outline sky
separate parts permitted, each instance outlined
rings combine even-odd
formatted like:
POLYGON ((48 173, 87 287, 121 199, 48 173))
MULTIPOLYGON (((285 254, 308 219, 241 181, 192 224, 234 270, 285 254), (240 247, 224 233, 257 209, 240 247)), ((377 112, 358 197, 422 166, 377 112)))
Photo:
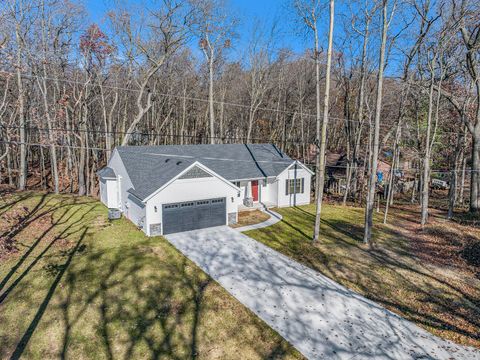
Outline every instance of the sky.
MULTIPOLYGON (((237 30, 239 37, 236 46, 233 44, 236 50, 245 48, 253 23, 257 18, 269 30, 275 21, 276 22, 278 27, 277 48, 287 47, 296 52, 303 52, 307 47, 307 40, 295 33, 293 23, 289 17, 287 5, 287 0, 229 0, 228 4, 235 16, 239 18, 239 24, 237 30), (282 17, 283 21, 276 21, 282 17)), ((89 15, 89 20, 93 23, 101 25, 105 23, 105 13, 112 8, 113 0, 84 0, 86 9, 89 15)))
MULTIPOLYGON (((305 28, 299 22, 291 7, 291 0, 226 0, 228 7, 234 16, 238 18, 239 24, 236 29, 238 36, 232 43, 232 47, 228 56, 232 60, 244 61, 246 57, 246 51, 252 28, 256 20, 260 22, 266 31, 270 30, 273 24, 277 24, 277 35, 275 45, 275 49, 287 48, 299 54, 313 47, 312 40, 299 30, 305 28)), ((356 36, 346 36, 343 29, 342 23, 351 23, 351 11, 355 12, 355 8, 351 9, 348 1, 337 1, 335 7, 334 50, 341 51, 347 48, 358 55, 361 47, 361 40, 356 36)), ((89 17, 88 21, 98 24, 101 28, 106 26, 105 14, 114 7, 115 2, 122 2, 122 0, 78 0, 84 2, 89 17)), ((321 48, 325 49, 327 45, 328 21, 328 10, 327 5, 318 22, 319 28, 319 37, 321 48)), ((390 55, 390 63, 386 70, 387 74, 395 72, 398 65, 396 50, 394 48, 390 55)), ((379 37, 374 35, 369 40, 369 46, 373 47, 379 37)), ((193 53, 202 56, 199 50, 193 47, 193 53)), ((138 0, 138 3, 148 2, 153 0, 138 0)), ((390 32, 395 32, 395 25, 391 26, 390 32)), ((371 58, 375 61, 377 57, 375 52, 371 58)), ((134 4, 137 0, 130 0, 134 4)))

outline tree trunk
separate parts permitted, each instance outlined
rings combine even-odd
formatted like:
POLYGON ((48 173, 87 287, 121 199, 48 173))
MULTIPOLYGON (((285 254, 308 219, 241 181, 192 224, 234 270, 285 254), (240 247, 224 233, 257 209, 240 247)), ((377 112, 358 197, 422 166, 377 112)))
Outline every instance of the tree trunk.
POLYGON ((387 17, 387 12, 388 0, 383 0, 382 11, 382 37, 380 49, 378 70, 375 117, 375 122, 373 138, 372 160, 370 170, 368 185, 365 216, 364 243, 370 244, 373 221, 373 214, 375 197, 376 183, 376 173, 378 165, 379 141, 380 121, 382 105, 383 89, 383 77, 388 26, 387 17))
POLYGON ((222 96, 221 101, 219 119, 219 142, 222 143, 224 142, 224 124, 225 118, 224 120, 225 108, 225 104, 226 88, 224 88, 222 92, 222 96))
POLYGON ((471 180, 470 203, 470 212, 476 213, 480 212, 480 155, 480 121, 475 128, 475 132, 472 136, 472 159, 471 180))
POLYGON ((183 89, 182 108, 181 124, 180 129, 180 144, 183 145, 185 144, 184 136, 185 134, 186 114, 186 109, 187 91, 186 84, 183 84, 183 89))
POLYGON ((162 65, 166 55, 162 55, 164 56, 150 68, 145 75, 142 82, 140 86, 140 90, 136 100, 137 110, 136 116, 126 132, 122 142, 122 146, 127 146, 130 139, 136 127, 143 117, 150 109, 152 106, 152 93, 148 87, 148 83, 149 81, 162 65), (147 94, 146 105, 143 104, 143 97, 146 90, 147 94))
MULTIPOLYGON (((427 120, 427 125, 425 146, 425 150, 423 162, 423 179, 422 184, 421 207, 421 222, 422 228, 427 223, 428 219, 429 188, 430 184, 430 159, 431 151, 430 143, 432 122, 433 104, 434 80, 435 82, 434 74, 432 68, 429 95, 428 111, 427 120)), ((433 60, 432 65, 433 67, 433 60)))
POLYGON ((400 123, 399 121, 396 131, 396 135, 392 160, 389 178, 388 188, 385 207, 384 218, 383 223, 386 224, 387 222, 389 208, 393 201, 393 193, 394 183, 395 169, 398 163, 399 151, 398 147, 398 143, 400 135, 400 123))
POLYGON ((22 72, 22 48, 23 40, 20 35, 20 25, 18 22, 15 29, 16 40, 17 42, 17 50, 16 54, 17 58, 17 69, 16 73, 17 77, 18 97, 18 106, 20 138, 20 150, 19 169, 18 186, 19 190, 24 190, 26 186, 27 173, 26 152, 26 142, 25 119, 24 91, 21 70, 22 72))
POLYGON ((80 154, 78 166, 78 195, 86 195, 86 182, 85 173, 86 155, 85 142, 84 137, 86 133, 86 121, 87 117, 86 113, 82 114, 83 118, 80 123, 80 133, 79 137, 80 141, 80 154))
POLYGON ((209 96, 208 94, 209 100, 209 113, 210 135, 210 144, 215 144, 215 131, 214 127, 215 125, 214 102, 214 98, 213 87, 214 83, 213 74, 214 69, 213 68, 213 63, 214 59, 213 54, 213 50, 212 50, 209 57, 209 96))
POLYGON ((465 200, 464 193, 465 186, 466 170, 466 164, 467 160, 465 155, 463 152, 462 159, 462 169, 460 185, 459 198, 459 202, 461 206, 464 206, 464 198, 465 200))
POLYGON ((464 140, 465 133, 462 130, 464 129, 459 129, 453 162, 453 168, 450 175, 450 183, 448 195, 448 211, 447 218, 449 219, 453 218, 454 213, 457 200, 458 190, 457 192, 458 174, 458 169, 462 162, 462 157, 463 149, 462 147, 464 140))
POLYGON ((450 177, 450 183, 448 197, 448 212, 447 216, 448 220, 453 218, 456 201, 456 197, 457 193, 456 189, 457 177, 457 166, 456 164, 454 168, 451 172, 450 177))
MULTIPOLYGON (((316 213, 314 234, 313 241, 318 241, 319 237, 322 205, 324 187, 325 177, 325 158, 327 135, 327 130, 329 111, 330 79, 331 63, 333 43, 334 17, 334 0, 330 0, 330 17, 328 41, 327 60, 324 101, 323 116, 323 122, 321 127, 320 142, 320 150, 317 156, 318 189, 316 203, 316 213)), ((316 56, 316 60, 318 63, 318 37, 316 33, 315 39, 316 37, 315 51, 317 52, 316 56)), ((319 66, 317 63, 317 97, 319 90, 319 66)), ((318 105, 318 98, 317 100, 317 107, 318 105)), ((318 128, 318 121, 317 123, 317 130, 318 128)))

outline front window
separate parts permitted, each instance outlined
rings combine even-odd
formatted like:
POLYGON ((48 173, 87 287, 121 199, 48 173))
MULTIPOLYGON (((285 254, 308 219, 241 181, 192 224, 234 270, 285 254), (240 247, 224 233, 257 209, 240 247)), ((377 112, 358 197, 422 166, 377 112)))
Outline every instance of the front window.
POLYGON ((286 195, 299 193, 303 193, 304 191, 304 178, 299 178, 295 179, 287 179, 286 182, 286 195))

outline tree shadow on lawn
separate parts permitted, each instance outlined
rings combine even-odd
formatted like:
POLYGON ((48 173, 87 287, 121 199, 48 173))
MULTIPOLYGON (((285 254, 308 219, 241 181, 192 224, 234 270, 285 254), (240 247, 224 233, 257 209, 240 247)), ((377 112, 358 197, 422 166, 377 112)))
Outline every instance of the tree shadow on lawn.
MULTIPOLYGON (((26 226, 40 217, 45 215, 45 213, 40 214, 40 216, 34 216, 34 214, 44 208, 46 200, 47 195, 43 194, 40 198, 38 202, 30 209, 25 206, 21 207, 24 212, 23 214, 14 214, 16 217, 15 223, 9 225, 9 227, 4 232, 0 234, 1 245, 4 250, 11 251, 17 248, 14 243, 14 237, 23 230, 26 226)), ((23 194, 15 197, 13 201, 12 201, 1 206, 6 209, 4 212, 10 211, 17 204, 29 198, 29 195, 23 194)))
MULTIPOLYGON (((346 286, 357 290, 367 297, 430 329, 436 329, 443 335, 458 341, 459 336, 468 344, 480 346, 480 305, 478 297, 479 289, 472 288, 467 289, 457 281, 433 271, 428 267, 429 263, 424 256, 413 251, 411 244, 420 240, 397 231, 389 226, 377 225, 374 230, 380 239, 370 250, 361 244, 362 227, 343 220, 334 220, 329 216, 325 216, 321 223, 329 227, 322 232, 323 238, 319 244, 314 244, 303 229, 313 228, 314 215, 302 208, 287 210, 281 223, 272 227, 261 230, 271 238, 261 237, 268 244, 319 272, 346 286), (281 224, 288 227, 293 232, 285 231, 281 224)), ((438 236, 448 236, 448 228, 435 228, 438 236)))
MULTIPOLYGON (((27 296, 21 299, 28 303, 27 308, 37 309, 20 335, 10 334, 5 348, 0 349, 0 358, 18 359, 23 356, 61 357, 82 357, 88 354, 101 354, 109 359, 152 358, 193 359, 199 356, 207 357, 210 351, 217 357, 224 352, 222 347, 244 330, 240 327, 246 311, 240 304, 234 303, 235 309, 231 309, 232 302, 225 303, 226 292, 222 289, 165 241, 160 238, 148 239, 136 233, 131 243, 129 238, 122 238, 126 221, 121 219, 119 231, 107 234, 118 237, 119 245, 103 245, 107 235, 90 227, 95 215, 91 207, 80 205, 69 210, 56 207, 55 222, 32 243, 38 244, 53 227, 63 226, 62 231, 54 237, 38 255, 30 252, 20 261, 30 263, 20 274, 9 271, 17 276, 7 289, 1 294, 4 304, 15 300, 15 296, 34 286, 31 271, 42 272, 52 281, 39 292, 46 294, 40 300, 27 296), (43 347, 44 337, 51 338, 47 349, 43 347), (57 247, 60 240, 68 240, 68 246, 57 247), (224 321, 221 313, 235 312, 224 321), (218 330, 216 324, 205 326, 212 321, 218 322, 218 330)), ((264 341, 267 345, 259 345, 258 338, 253 338, 246 331, 247 336, 238 343, 261 358, 283 358, 292 354, 291 348, 277 335, 264 341)), ((248 327, 256 326, 262 329, 266 326, 256 317, 250 315, 248 327)), ((239 353, 233 349, 227 350, 226 358, 239 353)), ((138 232, 128 223, 128 231, 138 232)), ((272 335, 273 331, 266 330, 264 334, 272 335)), ((12 269, 20 266, 15 264, 12 269)))
POLYGON ((476 275, 480 280, 480 241, 475 241, 468 245, 463 249, 461 254, 463 258, 467 261, 467 263, 479 269, 476 274, 476 275))
MULTIPOLYGON (((166 252, 167 259, 152 253, 147 249, 134 247, 120 250, 112 255, 100 250, 91 249, 69 272, 66 278, 66 292, 62 306, 64 328, 61 358, 69 357, 72 345, 78 346, 78 332, 83 326, 83 315, 89 308, 96 307, 98 312, 98 321, 91 325, 93 331, 101 335, 101 349, 108 359, 122 358, 126 359, 142 357, 153 359, 163 358, 184 359, 194 359, 212 350, 223 351, 219 349, 207 349, 205 345, 210 342, 218 346, 217 336, 222 336, 225 341, 237 334, 239 324, 226 327, 227 333, 209 334, 204 325, 206 321, 219 321, 211 318, 231 310, 222 307, 222 300, 212 301, 212 296, 221 298, 223 294, 210 278, 197 270, 188 259, 182 256, 172 256, 171 252, 177 252, 170 245, 166 252), (90 292, 79 291, 85 281, 95 282, 90 292)), ((281 358, 282 354, 286 354, 285 344, 279 338, 271 350, 272 354, 257 347, 255 342, 241 346, 250 346, 263 358, 281 358)), ((239 319, 229 318, 235 322, 239 319)))
MULTIPOLYGON (((480 278, 480 238, 469 233, 460 233, 457 228, 450 229, 444 227, 434 227, 430 226, 423 231, 418 233, 421 240, 416 242, 415 247, 416 257, 423 263, 432 264, 452 272, 458 273, 458 275, 466 273, 472 273, 478 281, 480 278), (426 238, 422 235, 432 235, 431 239, 426 238)), ((480 308, 480 298, 474 301, 480 308)))
POLYGON ((17 204, 22 202, 31 197, 31 193, 30 192, 26 192, 18 193, 11 191, 0 191, 0 216, 1 216, 6 213, 10 210, 17 204))
MULTIPOLYGON (((346 237, 354 240, 357 242, 362 242, 363 240, 362 236, 363 232, 363 227, 357 224, 350 222, 342 220, 331 220, 326 218, 325 213, 321 220, 321 224, 329 226, 333 230, 342 234, 346 237)), ((312 225, 314 225, 315 215, 305 210, 300 207, 295 207, 293 211, 295 211, 301 214, 310 221, 313 221, 312 225)), ((292 225, 286 221, 284 222, 293 228, 296 228, 292 225)), ((345 209, 348 211, 352 211, 352 209, 345 209)), ((301 233, 306 236, 303 232, 301 233)))
MULTIPOLYGON (((65 272, 69 266, 75 254, 79 249, 88 229, 87 222, 87 216, 89 211, 93 209, 94 205, 83 209, 79 206, 75 208, 70 201, 68 208, 62 200, 58 206, 54 206, 43 212, 41 216, 50 215, 51 223, 46 230, 42 232, 27 251, 10 270, 2 281, 2 287, 5 286, 13 275, 18 274, 15 278, 5 290, 0 295, 0 305, 5 302, 13 291, 19 287, 23 287, 20 292, 29 287, 29 282, 26 278, 40 262, 52 253, 55 245, 62 240, 70 242, 75 238, 78 238, 75 244, 68 249, 64 251, 60 258, 66 259, 64 263, 56 267, 56 272, 55 277, 37 311, 28 327, 17 344, 10 357, 12 359, 16 359, 20 358, 45 312, 65 272), (54 233, 53 229, 58 231, 50 242, 37 254, 30 260, 34 248, 47 237, 45 236, 50 232, 54 233), (19 273, 16 272, 24 261, 31 260, 29 264, 19 273)), ((35 206, 36 211, 42 208, 38 206, 35 206)), ((43 196, 39 204, 43 203, 44 197, 43 196)), ((30 223, 35 220, 31 219, 26 222, 30 223)), ((41 215, 38 215, 34 218, 38 219, 41 215)))
MULTIPOLYGON (((27 251, 18 259, 16 263, 2 279, 0 282, 0 291, 2 290, 14 274, 37 248, 42 241, 59 226, 67 223, 75 214, 65 217, 73 205, 77 205, 88 204, 78 198, 60 200, 55 204, 49 204, 47 194, 42 194, 36 204, 23 216, 13 225, 11 230, 0 234, 1 241, 8 241, 14 244, 18 241, 14 238, 30 225, 42 218, 49 218, 50 224, 32 243, 27 245, 27 251), (59 210, 64 211, 59 215, 59 210), (55 216, 59 216, 59 219, 55 219, 55 216)), ((3 294, 0 294, 0 305, 9 292, 7 289, 3 294)), ((43 256, 41 256, 29 267, 31 268, 43 256)), ((22 200, 28 199, 30 196, 25 197, 21 196, 22 200)))
POLYGON ((42 318, 63 276, 65 272, 68 268, 75 254, 78 250, 82 242, 87 231, 85 227, 81 234, 79 239, 72 250, 68 253, 67 258, 64 264, 60 267, 58 272, 53 281, 45 297, 39 307, 33 319, 17 345, 10 358, 11 359, 19 359, 22 355, 34 332, 42 318))

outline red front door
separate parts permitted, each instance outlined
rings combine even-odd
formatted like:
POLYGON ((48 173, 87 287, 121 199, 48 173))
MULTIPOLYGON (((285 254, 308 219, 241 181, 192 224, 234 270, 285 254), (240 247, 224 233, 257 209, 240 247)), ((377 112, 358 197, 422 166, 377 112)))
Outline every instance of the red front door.
POLYGON ((252 191, 253 201, 258 201, 258 181, 256 180, 251 182, 252 191))

